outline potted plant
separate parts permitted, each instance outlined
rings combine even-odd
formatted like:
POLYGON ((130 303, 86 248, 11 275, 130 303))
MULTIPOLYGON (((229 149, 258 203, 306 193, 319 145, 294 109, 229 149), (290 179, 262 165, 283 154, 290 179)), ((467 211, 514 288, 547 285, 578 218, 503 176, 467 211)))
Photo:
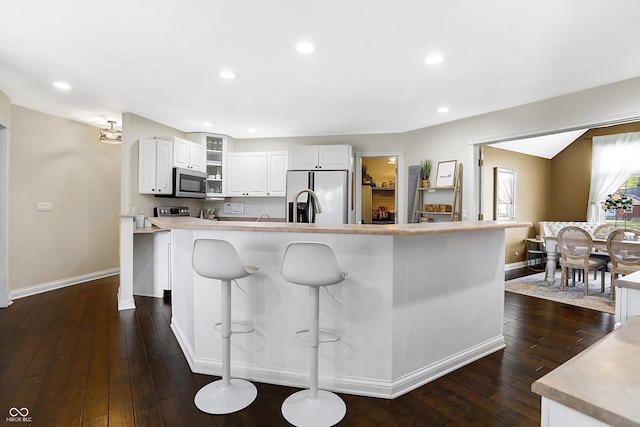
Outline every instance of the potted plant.
POLYGON ((431 170, 432 164, 431 160, 424 160, 420 162, 420 169, 421 185, 424 189, 430 187, 429 177, 430 177, 431 170))

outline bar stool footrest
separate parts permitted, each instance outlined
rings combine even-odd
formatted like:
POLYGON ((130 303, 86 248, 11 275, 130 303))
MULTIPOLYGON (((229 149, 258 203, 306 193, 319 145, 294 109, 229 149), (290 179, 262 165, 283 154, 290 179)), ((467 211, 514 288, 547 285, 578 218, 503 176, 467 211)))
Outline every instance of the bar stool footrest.
MULTIPOLYGON (((244 334, 253 332, 256 329, 250 324, 242 322, 231 322, 231 334, 244 334)), ((214 326, 215 329, 222 332, 222 324, 217 322, 214 326)))
MULTIPOLYGON (((340 340, 340 335, 326 330, 319 330, 319 343, 334 342, 340 340)), ((302 340, 309 342, 309 330, 307 329, 305 330, 301 330, 296 332, 296 337, 302 340)))

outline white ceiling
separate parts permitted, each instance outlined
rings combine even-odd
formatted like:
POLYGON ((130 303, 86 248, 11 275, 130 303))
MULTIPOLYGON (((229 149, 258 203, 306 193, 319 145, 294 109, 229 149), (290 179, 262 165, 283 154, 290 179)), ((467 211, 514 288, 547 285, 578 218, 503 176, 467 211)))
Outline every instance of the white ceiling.
POLYGON ((565 132, 561 132, 549 135, 521 139, 492 144, 493 147, 549 159, 551 159, 586 132, 589 129, 583 129, 565 132))
POLYGON ((208 131, 228 134, 236 138, 404 132, 640 76, 640 1, 634 0, 145 0, 0 0, 0 88, 14 104, 103 127, 108 119, 120 120, 121 112, 132 112, 185 131, 208 131), (303 39, 314 42, 317 51, 306 56, 295 52, 292 45, 303 39), (423 59, 436 50, 444 56, 444 62, 431 67, 423 59), (217 75, 222 68, 237 71, 238 79, 225 81, 217 75), (52 87, 53 81, 67 81, 73 88, 66 92, 52 87), (441 105, 450 107, 448 114, 435 112, 441 105))

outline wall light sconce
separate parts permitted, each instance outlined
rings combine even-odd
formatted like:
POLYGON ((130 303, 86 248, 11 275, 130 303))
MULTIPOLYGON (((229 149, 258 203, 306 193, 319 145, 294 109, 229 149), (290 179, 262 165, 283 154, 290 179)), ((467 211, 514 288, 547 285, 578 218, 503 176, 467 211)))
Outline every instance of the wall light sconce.
POLYGON ((113 125, 117 122, 113 121, 108 121, 110 128, 104 129, 100 129, 100 142, 112 144, 121 144, 122 140, 122 132, 119 130, 113 128, 113 125))
POLYGON ((389 156, 391 157, 387 157, 387 163, 392 164, 396 164, 397 162, 397 157, 393 156, 389 156))

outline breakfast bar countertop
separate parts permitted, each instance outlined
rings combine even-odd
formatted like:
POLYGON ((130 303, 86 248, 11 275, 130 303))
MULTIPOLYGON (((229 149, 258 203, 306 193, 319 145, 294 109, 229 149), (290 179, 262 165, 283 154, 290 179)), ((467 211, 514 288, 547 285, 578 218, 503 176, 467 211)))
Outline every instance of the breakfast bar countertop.
POLYGON ((633 317, 629 321, 595 344, 567 362, 533 383, 532 390, 543 397, 549 399, 608 424, 618 426, 640 426, 640 407, 637 400, 640 395, 640 370, 638 366, 640 350, 640 317, 633 317))
POLYGON ((220 230, 239 231, 288 232, 334 234, 385 235, 414 235, 452 233, 477 231, 496 230, 531 226, 530 222, 496 221, 469 221, 405 224, 376 225, 366 224, 318 224, 273 222, 221 221, 214 221, 192 217, 154 217, 148 219, 156 226, 162 229, 220 230))

